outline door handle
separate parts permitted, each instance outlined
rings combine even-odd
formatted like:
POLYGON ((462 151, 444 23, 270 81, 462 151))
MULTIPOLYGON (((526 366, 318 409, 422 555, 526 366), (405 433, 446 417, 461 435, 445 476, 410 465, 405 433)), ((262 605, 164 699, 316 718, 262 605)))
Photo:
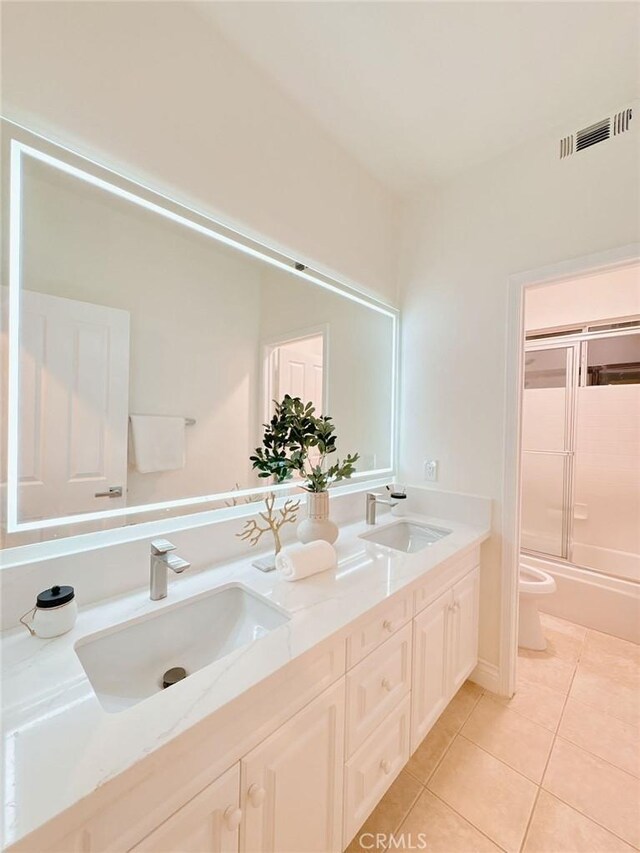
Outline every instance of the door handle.
POLYGON ((95 497, 100 498, 106 497, 107 498, 113 498, 122 497, 123 493, 123 486, 113 486, 109 487, 107 491, 100 492, 96 492, 94 495, 95 497))

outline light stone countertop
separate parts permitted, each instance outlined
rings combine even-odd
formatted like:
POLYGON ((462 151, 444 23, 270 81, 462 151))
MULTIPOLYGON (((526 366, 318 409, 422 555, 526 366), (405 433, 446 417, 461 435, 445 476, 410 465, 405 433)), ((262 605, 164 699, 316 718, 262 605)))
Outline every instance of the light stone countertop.
MULTIPOLYGON (((451 534, 420 552, 410 555, 366 542, 358 537, 372 529, 361 522, 342 527, 337 545, 338 568, 294 583, 285 581, 275 572, 264 574, 251 566, 252 554, 245 559, 172 579, 167 599, 152 603, 147 589, 96 604, 81 610, 74 630, 50 641, 32 637, 22 628, 5 633, 1 640, 3 690, 2 706, 4 769, 3 814, 5 845, 12 844, 168 742, 323 641, 344 631, 352 622, 394 594, 416 585, 430 570, 488 539, 489 528, 428 516, 402 516, 452 530, 451 534), (75 652, 75 642, 98 631, 154 611, 172 607, 196 595, 232 582, 242 584, 288 611, 291 619, 265 636, 192 674, 175 689, 161 692, 120 713, 108 713, 101 707, 75 652)), ((388 515, 380 518, 378 527, 401 520, 388 515)))

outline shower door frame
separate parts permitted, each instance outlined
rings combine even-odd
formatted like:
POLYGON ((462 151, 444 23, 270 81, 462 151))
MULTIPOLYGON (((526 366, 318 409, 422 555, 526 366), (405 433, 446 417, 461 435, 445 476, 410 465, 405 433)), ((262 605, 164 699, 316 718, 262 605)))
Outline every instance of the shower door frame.
MULTIPOLYGON (((566 455, 563 506, 563 552, 562 556, 521 546, 521 552, 553 562, 576 565, 573 559, 573 532, 575 512, 575 485, 576 445, 578 421, 578 388, 588 386, 588 343, 591 341, 636 335, 640 332, 640 326, 630 324, 639 322, 640 318, 633 316, 627 328, 598 328, 598 322, 582 325, 575 331, 568 331, 563 335, 550 330, 548 337, 544 338, 544 331, 534 332, 535 338, 525 339, 524 352, 557 348, 566 348, 573 351, 571 372, 567 366, 565 409, 565 452, 541 451, 546 455, 566 455)), ((521 454, 533 452, 521 448, 521 454)), ((577 567, 590 569, 589 565, 577 567)), ((522 391, 524 393, 524 369, 522 391)), ((521 481, 521 494, 524 487, 521 481)))
MULTIPOLYGON (((570 562, 571 557, 574 511, 575 455, 577 416, 577 393, 581 372, 582 356, 581 352, 582 346, 581 341, 564 337, 553 337, 546 339, 537 339, 531 343, 525 343, 524 352, 558 349, 566 350, 564 425, 564 448, 560 450, 526 450, 522 448, 522 454, 529 453, 547 456, 564 456, 563 474, 562 525, 562 556, 554 555, 541 551, 522 547, 521 550, 529 554, 570 562)), ((523 369, 523 383, 522 390, 524 395, 524 373, 523 369)))

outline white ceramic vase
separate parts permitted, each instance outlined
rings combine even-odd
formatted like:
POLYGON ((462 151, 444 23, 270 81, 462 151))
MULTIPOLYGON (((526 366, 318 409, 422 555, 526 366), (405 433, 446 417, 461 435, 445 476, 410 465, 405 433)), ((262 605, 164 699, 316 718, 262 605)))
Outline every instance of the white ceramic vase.
POLYGON ((329 494, 327 490, 322 492, 309 492, 307 496, 307 517, 297 526, 297 536, 300 542, 307 543, 318 540, 323 540, 332 544, 336 541, 339 531, 338 526, 329 519, 329 494))

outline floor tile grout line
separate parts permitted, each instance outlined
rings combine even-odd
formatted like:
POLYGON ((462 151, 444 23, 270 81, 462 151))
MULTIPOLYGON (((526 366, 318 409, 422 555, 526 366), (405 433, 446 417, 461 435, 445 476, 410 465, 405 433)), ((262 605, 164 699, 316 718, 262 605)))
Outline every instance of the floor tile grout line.
MULTIPOLYGON (((422 795, 427 789, 426 784, 441 764, 460 731, 486 691, 482 687, 473 705, 464 721, 456 731, 451 741, 447 746, 442 754, 425 782, 419 778, 409 769, 407 763, 401 772, 406 772, 419 784, 421 788, 413 799, 409 808, 394 828, 392 834, 398 831, 402 825, 406 820, 422 795)), ((428 732, 423 741, 427 738, 429 733, 428 732)))
MULTIPOLYGON (((526 720, 541 729, 547 732, 553 733, 556 731, 559 724, 559 720, 555 727, 556 728, 551 728, 531 719, 530 717, 505 703, 496 701, 493 699, 491 694, 487 692, 487 697, 497 705, 506 709, 517 715, 521 718, 526 720)), ((501 699, 505 697, 497 697, 501 699)), ((526 682, 530 684, 532 682, 526 682)))
POLYGON ((466 817, 454 807, 436 793, 428 789, 427 790, 430 795, 431 795, 453 812, 466 823, 486 838, 494 845, 502 851, 507 852, 506 848, 500 844, 483 830, 474 824, 470 819, 466 817))
POLYGON ((629 719, 618 716, 602 709, 602 708, 585 701, 574 696, 569 696, 571 699, 584 705, 590 709, 601 713, 615 720, 626 724, 632 727, 634 727, 635 724, 629 721, 629 719))
POLYGON ((457 736, 461 738, 474 747, 475 747, 501 764, 508 769, 515 773, 523 779, 535 786, 539 786, 540 784, 509 764, 505 761, 492 753, 487 749, 471 740, 470 738, 460 732, 457 736))
POLYGON ((425 787, 421 784, 421 789, 417 793, 413 799, 412 798, 411 804, 400 820, 395 824, 391 834, 394 834, 399 831, 400 828, 410 814, 416 804, 425 791, 425 787))
POLYGON ((569 697, 578 666, 585 640, 583 639, 576 663, 570 680, 569 687, 563 703, 557 726, 553 733, 553 737, 544 767, 537 788, 536 794, 534 800, 523 835, 519 850, 523 851, 527 840, 539 799, 542 786, 553 752, 558 737, 558 733, 569 697))
POLYGON ((541 786, 541 790, 548 794, 570 809, 583 817, 617 839, 623 842, 628 846, 635 850, 639 849, 630 841, 622 836, 616 831, 606 826, 592 816, 583 811, 574 804, 568 802, 554 792, 541 786))
MULTIPOLYGON (((543 790, 550 795, 566 806, 620 840, 626 844, 630 844, 630 842, 608 827, 602 824, 591 816, 574 805, 567 802, 555 793, 544 787, 544 781, 553 750, 558 739, 571 743, 559 733, 560 728, 569 698, 575 698, 571 696, 571 691, 578 669, 586 643, 586 636, 585 636, 571 680, 568 693, 566 695, 559 721, 541 780, 525 834, 521 848, 522 852, 527 839, 541 790, 543 790)), ((604 762, 617 769, 621 769, 613 765, 608 762, 604 762)), ((588 754, 594 755, 587 750, 582 750, 588 754)), ((583 749, 576 744, 572 744, 579 749, 583 749)), ((630 774, 626 773, 632 778, 636 778, 630 774)))
POLYGON ((622 718, 613 714, 608 711, 589 703, 570 694, 568 698, 575 702, 584 706, 589 709, 615 721, 623 724, 633 729, 637 728, 638 723, 631 722, 627 719, 622 718))
MULTIPOLYGON (((456 730, 451 740, 444 750, 442 754, 428 775, 426 780, 424 782, 419 778, 410 770, 408 772, 426 789, 429 782, 442 763, 462 729, 477 706, 480 700, 486 691, 482 688, 481 691, 461 726, 456 730)), ((429 734, 428 732, 421 744, 425 741, 429 734)), ((433 728, 429 730, 431 732, 433 728)))
MULTIPOLYGON (((633 728, 635 728, 634 723, 630 723, 629 721, 609 712, 571 695, 571 691, 575 677, 578 673, 578 671, 587 642, 587 638, 586 635, 581 647, 579 656, 574 675, 572 678, 569 690, 568 697, 582 705, 604 715, 633 728)), ((612 766, 617 767, 617 765, 612 764, 589 750, 585 749, 585 751, 597 758, 599 758, 612 766)), ((566 709, 566 703, 565 701, 558 728, 558 732, 562 721, 562 718, 566 709)), ((614 655, 614 657, 619 657, 624 660, 624 655, 614 655)), ((627 774, 639 779, 640 776, 634 776, 634 774, 627 774)), ((577 744, 573 744, 579 748, 584 748, 577 744)), ((562 738, 565 740, 570 740, 567 738, 562 738)), ((573 743, 573 740, 568 742, 573 743)), ((623 772, 629 772, 623 770, 623 772)))
POLYGON ((590 756, 602 762, 612 768, 629 777, 633 780, 640 781, 640 775, 636 775, 603 757, 593 752, 586 747, 573 741, 558 731, 556 738, 584 752, 590 756))
POLYGON ((529 679, 524 676, 518 675, 518 681, 521 681, 527 684, 538 688, 542 688, 542 690, 547 690, 551 692, 563 696, 567 695, 563 691, 558 689, 539 682, 533 681, 529 679))

